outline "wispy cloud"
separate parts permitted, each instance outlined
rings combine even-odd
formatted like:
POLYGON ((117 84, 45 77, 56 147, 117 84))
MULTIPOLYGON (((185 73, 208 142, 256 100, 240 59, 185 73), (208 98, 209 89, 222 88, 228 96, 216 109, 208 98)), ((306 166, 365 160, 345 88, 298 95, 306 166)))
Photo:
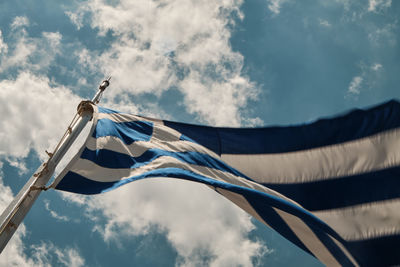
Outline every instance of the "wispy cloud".
POLYGON ((23 70, 28 70, 36 73, 47 74, 49 68, 54 61, 56 57, 60 52, 60 48, 62 36, 59 32, 42 32, 42 35, 38 37, 31 37, 23 26, 29 26, 28 19, 25 17, 16 17, 10 27, 12 30, 8 35, 8 44, 3 41, 1 34, 0 35, 0 72, 4 73, 8 71, 10 73, 17 73, 23 70))
POLYGON ((70 11, 66 11, 65 13, 69 18, 71 22, 75 25, 78 30, 79 30, 84 26, 83 21, 83 17, 84 13, 82 12, 77 12, 75 13, 70 11))
POLYGON ((383 66, 381 65, 383 64, 377 63, 376 63, 372 65, 371 68, 372 70, 377 71, 381 70, 383 66))
POLYGON ((74 267, 78 267, 85 266, 85 261, 80 255, 78 251, 74 248, 68 247, 64 248, 60 248, 56 246, 50 242, 43 242, 40 244, 31 246, 32 253, 31 264, 26 266, 44 266, 48 267, 56 265, 59 266, 74 267))
POLYGON ((4 43, 1 29, 0 31, 0 56, 2 53, 6 53, 8 49, 8 47, 6 43, 4 43))
POLYGON ((362 62, 359 64, 361 71, 361 73, 353 77, 348 87, 346 96, 358 97, 363 89, 370 89, 377 85, 378 82, 383 70, 383 65, 379 63, 367 64, 366 64, 362 62))
POLYGON ((348 88, 348 93, 355 95, 359 95, 360 93, 361 84, 363 80, 364 79, 360 76, 355 76, 350 83, 349 87, 348 88))
POLYGON ((368 35, 368 39, 369 39, 372 45, 377 46, 395 46, 397 43, 397 37, 398 39, 396 32, 398 28, 397 20, 396 22, 390 23, 387 24, 381 27, 370 27, 368 35))
POLYGON ((387 8, 389 8, 391 6, 392 2, 392 0, 369 0, 368 11, 373 12, 387 8))
POLYGON ((25 174, 29 171, 26 166, 25 162, 22 162, 19 158, 11 157, 6 157, 6 159, 9 163, 12 166, 18 169, 18 174, 21 175, 25 174))
POLYGON ((283 3, 288 2, 288 0, 267 0, 268 5, 268 9, 273 13, 277 15, 278 14, 280 13, 280 9, 281 9, 283 3))
POLYGON ((45 205, 45 209, 50 212, 51 217, 55 218, 56 220, 63 221, 70 221, 70 218, 66 216, 62 215, 60 215, 50 208, 50 201, 46 200, 44 201, 45 205))
POLYGON ((331 27, 332 26, 327 20, 319 19, 319 24, 322 26, 327 27, 331 27))
POLYGON ((16 16, 11 24, 11 29, 14 30, 21 27, 29 26, 29 21, 27 17, 25 16, 17 16, 17 18, 16 16))

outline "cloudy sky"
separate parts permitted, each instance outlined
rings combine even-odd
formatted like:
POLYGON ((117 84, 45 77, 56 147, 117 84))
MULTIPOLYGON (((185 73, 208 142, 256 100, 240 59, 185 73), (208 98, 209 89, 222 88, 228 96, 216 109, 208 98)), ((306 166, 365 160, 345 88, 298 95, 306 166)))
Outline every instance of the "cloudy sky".
MULTIPOLYGON (((93 97, 98 85, 105 76, 112 75, 112 83, 102 100, 103 106, 137 114, 178 121, 221 126, 245 126, 286 125, 308 122, 358 107, 366 107, 395 98, 400 99, 400 27, 400 2, 388 0, 353 1, 235 0, 202 1, 180 0, 89 0, 85 1, 39 0, 1 0, 0 8, 0 209, 4 208, 46 157, 45 149, 52 150, 73 116, 79 100, 93 97)), ((0 266, 300 266, 322 266, 319 262, 303 252, 220 196, 204 186, 188 182, 155 179, 147 181, 139 181, 102 195, 88 197, 51 191, 42 194, 9 244, 0 257, 0 266)))

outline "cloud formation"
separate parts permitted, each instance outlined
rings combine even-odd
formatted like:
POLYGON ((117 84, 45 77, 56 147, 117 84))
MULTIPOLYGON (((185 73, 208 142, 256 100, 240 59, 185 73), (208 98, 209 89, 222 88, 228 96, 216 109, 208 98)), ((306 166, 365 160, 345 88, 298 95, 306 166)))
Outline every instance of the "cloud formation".
POLYGON ((0 32, 0 55, 7 52, 8 48, 7 44, 5 43, 4 43, 1 29, 0 32))
POLYGON ((18 16, 16 17, 15 17, 11 25, 11 29, 14 30, 21 27, 27 26, 29 25, 29 21, 27 17, 25 16, 18 16))
POLYGON ((42 32, 41 37, 31 37, 26 30, 29 25, 29 20, 25 17, 16 17, 10 26, 11 32, 7 35, 9 44, 4 43, 0 32, 0 73, 11 75, 12 74, 18 73, 23 70, 28 70, 36 73, 47 74, 50 67, 61 50, 60 46, 62 37, 59 32, 42 32))
POLYGON ((363 78, 359 76, 355 76, 350 83, 348 90, 348 93, 356 95, 359 95, 360 93, 361 84, 363 80, 363 78))
POLYGON ((233 51, 230 44, 231 31, 236 19, 244 18, 239 9, 243 1, 237 0, 200 2, 196 1, 174 0, 159 2, 148 2, 123 0, 113 5, 101 0, 91 0, 81 4, 76 12, 67 12, 73 23, 79 27, 84 19, 90 18, 92 27, 98 29, 100 35, 112 34, 115 38, 108 49, 100 54, 82 50, 80 57, 86 62, 96 62, 93 67, 102 66, 103 75, 113 75, 113 96, 106 95, 115 102, 122 96, 131 95, 152 94, 159 97, 169 89, 178 89, 183 95, 183 102, 188 112, 197 115, 198 120, 211 124, 238 126, 246 121, 241 111, 251 99, 255 99, 258 93, 258 89, 243 72, 243 57, 240 53, 233 51))
POLYGON ((50 213, 51 217, 55 218, 56 220, 63 221, 70 221, 70 218, 68 216, 62 215, 59 214, 50 208, 50 201, 46 200, 44 201, 45 205, 45 209, 50 213))
POLYGON ((383 65, 379 63, 375 63, 368 65, 363 62, 362 61, 359 65, 360 69, 361 69, 361 73, 353 77, 348 87, 346 96, 351 96, 357 98, 357 96, 359 96, 361 92, 361 88, 366 89, 370 89, 374 87, 376 87, 376 83, 381 79, 381 75, 384 70, 383 65))
POLYGON ((268 4, 268 9, 273 13, 276 15, 280 13, 280 9, 281 9, 283 3, 287 2, 289 0, 267 0, 268 4))
POLYGON ((387 8, 389 8, 391 6, 392 0, 369 0, 368 11, 373 12, 387 8))
POLYGON ((80 100, 77 96, 73 94, 65 87, 54 85, 50 82, 48 78, 41 76, 36 76, 29 72, 22 72, 15 79, 7 80, 1 80, 0 85, 0 111, 3 116, 0 122, 0 128, 7 130, 0 132, 0 157, 21 158, 26 157, 31 149, 38 153, 39 157, 43 160, 48 158, 44 151, 53 149, 56 144, 61 137, 73 115, 76 111, 76 107, 80 100))

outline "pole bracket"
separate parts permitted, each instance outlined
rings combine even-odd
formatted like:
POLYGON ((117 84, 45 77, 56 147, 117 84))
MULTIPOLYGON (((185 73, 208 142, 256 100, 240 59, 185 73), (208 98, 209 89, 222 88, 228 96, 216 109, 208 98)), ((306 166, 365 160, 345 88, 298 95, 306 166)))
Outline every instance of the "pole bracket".
POLYGON ((49 187, 43 186, 38 186, 32 185, 30 188, 30 190, 39 190, 46 191, 50 188, 49 187))
POLYGON ((53 153, 49 152, 46 150, 45 149, 46 154, 51 158, 53 155, 53 153))

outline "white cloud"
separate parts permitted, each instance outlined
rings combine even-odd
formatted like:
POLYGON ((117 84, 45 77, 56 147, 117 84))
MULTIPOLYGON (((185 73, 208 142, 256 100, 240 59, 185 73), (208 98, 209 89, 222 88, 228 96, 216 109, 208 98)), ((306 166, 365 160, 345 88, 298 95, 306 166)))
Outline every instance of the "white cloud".
MULTIPOLYGON (((343 6, 343 8, 345 11, 349 11, 350 10, 350 6, 351 2, 350 0, 335 0, 335 3, 337 3, 343 6)), ((325 1, 321 3, 324 5, 328 5, 332 2, 328 1, 325 1)))
POLYGON ((383 64, 377 63, 367 64, 363 62, 359 62, 360 73, 353 77, 348 87, 346 97, 353 97, 357 98, 361 92, 361 87, 365 93, 369 92, 375 88, 379 87, 381 83, 382 76, 383 70, 383 64))
POLYGON ((382 64, 378 63, 376 63, 372 65, 371 68, 372 70, 377 71, 381 70, 382 68, 382 64))
POLYGON ((327 27, 331 27, 331 25, 327 20, 319 19, 319 24, 322 26, 327 27))
POLYGON ((83 17, 84 13, 83 12, 73 13, 75 12, 66 11, 65 13, 69 18, 74 25, 75 25, 78 30, 83 27, 83 17))
POLYGON ((48 41, 51 48, 53 48, 53 50, 58 50, 61 42, 62 36, 59 32, 43 32, 42 34, 48 41))
POLYGON ((6 43, 4 43, 2 35, 2 31, 0 29, 0 56, 3 53, 7 53, 8 47, 6 43))
POLYGON ((60 215, 50 208, 50 201, 46 200, 44 201, 45 205, 45 209, 50 212, 51 217, 55 218, 56 220, 63 221, 70 221, 70 218, 64 215, 60 215))
POLYGON ((11 25, 10 25, 13 30, 17 29, 17 28, 29 26, 29 21, 27 17, 23 16, 18 16, 16 17, 15 17, 11 25))
POLYGON ((199 115, 199 119, 214 125, 239 126, 242 122, 240 111, 240 108, 245 106, 247 100, 255 97, 256 95, 251 85, 243 78, 239 76, 236 77, 232 77, 228 84, 221 84, 212 80, 205 80, 199 81, 203 78, 197 73, 192 73, 181 83, 184 93, 188 111, 199 115))
POLYGON ((180 0, 169 0, 162 3, 123 0, 113 5, 109 5, 103 0, 91 0, 82 5, 74 14, 81 16, 86 12, 92 19, 92 27, 98 28, 102 36, 110 30, 116 38, 109 49, 101 54, 97 54, 92 51, 81 51, 79 55, 82 64, 92 69, 102 67, 103 75, 113 75, 113 95, 106 95, 111 101, 118 102, 122 96, 148 93, 158 96, 173 86, 184 94, 184 104, 188 112, 198 115, 199 119, 211 124, 222 124, 237 125, 246 120, 240 110, 246 106, 248 100, 253 98, 257 95, 258 89, 242 72, 243 62, 242 54, 232 51, 229 40, 231 36, 230 29, 234 23, 233 16, 242 18, 239 8, 242 0, 212 1, 203 2, 180 0), (199 89, 198 96, 194 98, 197 89, 199 89), (222 103, 215 101, 223 99, 222 103))
POLYGON ((4 71, 9 68, 16 67, 27 67, 29 64, 29 57, 35 52, 37 48, 37 44, 31 39, 26 37, 24 31, 21 31, 21 35, 15 43, 11 47, 14 49, 9 49, 7 55, 3 54, 3 57, 0 66, 0 71, 4 71))
POLYGON ((177 251, 182 265, 187 266, 194 266, 205 265, 203 255, 209 255, 210 261, 206 265, 213 266, 252 266, 252 259, 260 257, 266 253, 270 252, 264 244, 257 241, 248 240, 248 235, 254 228, 249 215, 221 196, 203 185, 191 182, 167 179, 152 179, 132 183, 111 192, 86 199, 88 217, 93 219, 94 210, 102 212, 107 220, 107 225, 97 225, 97 229, 108 242, 118 242, 119 238, 129 235, 142 235, 148 233, 153 225, 157 225, 162 232, 166 232, 167 238, 177 251))
POLYGON ((18 169, 18 174, 21 175, 28 173, 28 171, 29 171, 24 162, 23 163, 20 159, 13 157, 7 157, 7 159, 6 159, 9 163, 12 166, 18 169))
POLYGON ((350 83, 349 87, 348 88, 348 93, 355 95, 359 95, 360 93, 361 84, 363 80, 364 79, 360 76, 355 76, 350 83))
POLYGON ((391 6, 392 0, 369 0, 368 11, 372 12, 376 12, 377 10, 381 10, 387 8, 389 8, 391 6))
POLYGON ((56 262, 57 266, 78 267, 84 266, 85 262, 76 249, 68 247, 61 249, 50 242, 42 242, 41 244, 30 247, 33 251, 32 259, 31 261, 35 265, 25 265, 28 266, 45 266, 47 267, 54 266, 52 263, 56 262))
POLYGON ((0 40, 0 63, 0 72, 4 72, 8 70, 27 70, 38 73, 46 73, 56 57, 60 52, 61 41, 62 37, 60 33, 56 32, 43 32, 41 37, 30 37, 25 29, 21 28, 15 28, 14 31, 9 34, 9 41, 8 45, 3 42, 1 37, 0 40))
POLYGON ((281 10, 282 4, 283 4, 289 0, 267 0, 268 4, 268 9, 275 14, 279 14, 280 12, 280 8, 281 10))
POLYGON ((373 45, 378 46, 388 46, 386 45, 395 46, 397 43, 397 37, 396 32, 398 28, 397 22, 393 22, 395 23, 390 23, 385 25, 382 27, 375 27, 377 26, 372 27, 369 30, 368 38, 373 45))
POLYGON ((61 137, 73 115, 76 111, 76 107, 80 100, 77 96, 73 95, 66 87, 51 85, 50 81, 44 77, 36 76, 28 72, 21 72, 15 80, 4 80, 0 82, 0 111, 2 115, 2 119, 0 123, 0 156, 5 157, 26 157, 31 149, 37 152, 42 159, 48 158, 44 152, 46 149, 51 150, 61 137))
POLYGON ((57 256, 57 260, 62 264, 63 264, 68 267, 78 267, 85 266, 85 262, 83 258, 82 258, 77 250, 73 248, 67 248, 63 250, 57 249, 56 249, 55 253, 57 256))

